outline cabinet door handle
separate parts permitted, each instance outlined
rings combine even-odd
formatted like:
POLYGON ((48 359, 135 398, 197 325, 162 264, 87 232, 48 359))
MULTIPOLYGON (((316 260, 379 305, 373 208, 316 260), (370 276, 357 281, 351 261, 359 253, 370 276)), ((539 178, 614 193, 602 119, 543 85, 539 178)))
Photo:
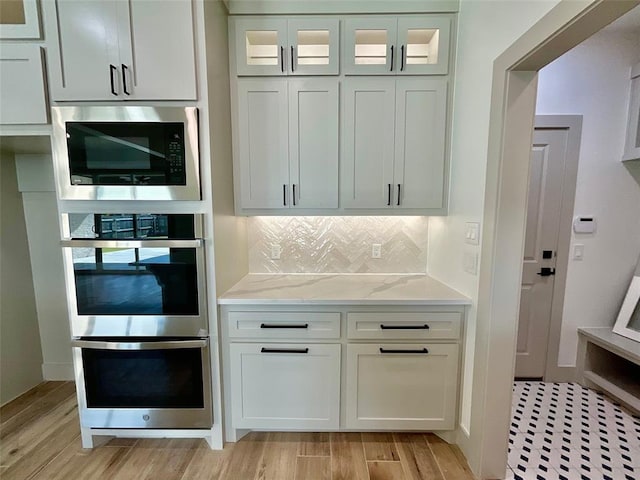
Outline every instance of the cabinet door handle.
POLYGON ((427 348, 417 349, 388 349, 380 348, 379 350, 381 354, 389 353, 392 354, 427 354, 429 353, 427 348))
POLYGON ((405 47, 403 44, 401 47, 401 71, 405 70, 404 69, 405 57, 405 47))
POLYGON ((309 352, 309 348, 297 349, 289 349, 267 348, 263 348, 265 347, 261 348, 261 353, 289 353, 302 354, 306 354, 309 352))
POLYGON ((389 56, 391 57, 390 60, 390 71, 393 71, 394 57, 394 47, 395 46, 391 45, 390 50, 391 55, 389 56))
POLYGON ((426 330, 430 329, 430 328, 428 324, 418 325, 390 325, 380 324, 380 328, 384 330, 417 330, 421 329, 426 330))
POLYGON ((390 206, 391 204, 391 188, 392 188, 391 184, 388 184, 388 199, 387 206, 390 206))
POLYGON ((286 184, 283 184, 283 205, 286 206, 287 206, 287 201, 286 188, 286 184))
POLYGON ((110 79, 111 93, 116 96, 118 95, 118 94, 115 88, 114 74, 114 70, 117 75, 117 67, 112 64, 110 64, 110 79))
POLYGON ((401 184, 398 184, 398 192, 397 203, 398 207, 400 205, 401 193, 401 184))
POLYGON ((310 324, 268 324, 262 323, 260 326, 261 329, 308 329, 309 325, 310 324))
POLYGON ((281 61, 281 70, 283 74, 285 71, 285 66, 284 61, 285 63, 284 54, 284 47, 282 46, 280 47, 281 61))
POLYGON ((296 206, 296 184, 293 184, 292 187, 292 194, 293 206, 296 206))
POLYGON ((123 91, 126 95, 130 95, 130 93, 127 89, 127 80, 126 73, 128 68, 125 64, 121 64, 122 70, 123 90, 123 91))
POLYGON ((295 69, 294 52, 294 48, 295 47, 291 46, 291 70, 293 73, 295 69))

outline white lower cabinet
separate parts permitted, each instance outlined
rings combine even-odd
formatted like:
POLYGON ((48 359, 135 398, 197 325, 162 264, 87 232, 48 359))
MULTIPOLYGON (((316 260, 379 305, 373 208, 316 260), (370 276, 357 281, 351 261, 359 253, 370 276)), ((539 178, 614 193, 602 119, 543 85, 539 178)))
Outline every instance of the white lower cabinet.
POLYGON ((278 429, 297 429, 326 430, 339 428, 340 396, 340 358, 341 346, 337 344, 274 344, 232 343, 230 348, 231 398, 233 409, 233 428, 278 429))
POLYGON ((458 344, 409 344, 347 344, 346 409, 345 427, 349 429, 374 429, 423 430, 454 429, 456 416, 458 375, 458 344))

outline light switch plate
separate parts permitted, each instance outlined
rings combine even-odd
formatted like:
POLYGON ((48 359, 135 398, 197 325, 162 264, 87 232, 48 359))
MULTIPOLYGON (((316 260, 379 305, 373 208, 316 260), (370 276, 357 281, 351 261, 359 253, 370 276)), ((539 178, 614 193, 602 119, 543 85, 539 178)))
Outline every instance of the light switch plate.
POLYGON ((480 224, 476 222, 467 222, 465 225, 465 243, 476 246, 479 245, 480 235, 480 224))
POLYGON ((573 259, 579 261, 583 260, 584 256, 584 244, 574 244, 573 249, 573 259))
POLYGON ((464 271, 472 275, 477 275, 478 271, 478 252, 473 252, 468 251, 463 253, 463 267, 464 271))

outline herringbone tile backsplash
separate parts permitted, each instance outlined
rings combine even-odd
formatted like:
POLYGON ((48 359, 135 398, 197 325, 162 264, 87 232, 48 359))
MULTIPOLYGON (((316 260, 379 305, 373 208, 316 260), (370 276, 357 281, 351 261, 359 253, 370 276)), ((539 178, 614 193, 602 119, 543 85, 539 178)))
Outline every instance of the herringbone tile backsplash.
POLYGON ((250 217, 248 221, 249 263, 250 273, 426 273, 428 230, 428 217, 250 217), (371 253, 373 243, 382 244, 382 259, 371 259, 371 253), (281 258, 277 260, 270 259, 273 244, 281 245, 281 258))

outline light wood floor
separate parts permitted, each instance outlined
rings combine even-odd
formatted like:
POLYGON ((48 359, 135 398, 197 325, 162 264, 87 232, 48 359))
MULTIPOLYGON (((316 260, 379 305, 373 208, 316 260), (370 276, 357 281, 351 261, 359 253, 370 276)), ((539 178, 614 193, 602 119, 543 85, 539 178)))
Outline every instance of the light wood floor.
POLYGON ((91 450, 81 449, 79 426, 74 387, 71 382, 45 382, 0 409, 0 479, 5 480, 51 479, 68 480, 107 479, 156 480, 290 480, 432 480, 465 480, 473 478, 460 451, 431 434, 370 433, 252 433, 235 444, 226 444, 224 451, 211 451, 203 440, 175 439, 114 439, 105 445, 91 450))

